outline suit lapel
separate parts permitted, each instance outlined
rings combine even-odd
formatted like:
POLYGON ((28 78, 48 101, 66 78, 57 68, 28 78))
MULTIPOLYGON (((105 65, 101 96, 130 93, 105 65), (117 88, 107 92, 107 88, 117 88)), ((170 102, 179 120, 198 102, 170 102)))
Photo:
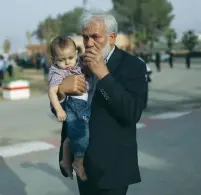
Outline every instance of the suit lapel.
POLYGON ((113 73, 117 68, 119 65, 121 61, 122 56, 122 52, 116 45, 114 51, 115 52, 113 52, 108 61, 107 64, 106 64, 109 70, 109 72, 113 73))

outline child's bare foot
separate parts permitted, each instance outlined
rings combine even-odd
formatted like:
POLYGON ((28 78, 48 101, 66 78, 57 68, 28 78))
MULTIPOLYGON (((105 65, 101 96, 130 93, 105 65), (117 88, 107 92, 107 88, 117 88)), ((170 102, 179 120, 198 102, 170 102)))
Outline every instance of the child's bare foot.
POLYGON ((68 175, 68 176, 72 181, 73 179, 73 167, 71 166, 66 165, 63 160, 62 162, 61 160, 60 164, 61 166, 65 171, 68 175))
POLYGON ((72 165, 74 170, 75 170, 76 174, 79 176, 82 181, 86 181, 87 180, 87 176, 84 169, 83 162, 83 158, 80 158, 76 157, 75 160, 72 165))

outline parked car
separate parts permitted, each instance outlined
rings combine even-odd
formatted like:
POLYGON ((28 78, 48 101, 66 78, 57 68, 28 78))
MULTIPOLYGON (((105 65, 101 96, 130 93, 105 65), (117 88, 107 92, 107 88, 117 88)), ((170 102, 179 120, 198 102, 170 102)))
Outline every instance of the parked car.
MULTIPOLYGON (((161 53, 160 56, 161 62, 167 62, 169 59, 169 55, 165 53, 161 53)), ((151 58, 152 61, 154 62, 156 58, 156 56, 154 53, 151 58)))

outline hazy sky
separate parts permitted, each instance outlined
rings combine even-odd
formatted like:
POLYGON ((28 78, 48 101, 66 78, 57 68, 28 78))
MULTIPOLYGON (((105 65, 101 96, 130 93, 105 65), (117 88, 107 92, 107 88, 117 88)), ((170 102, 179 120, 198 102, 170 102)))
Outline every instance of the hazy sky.
MULTIPOLYGON (((82 5, 82 0, 2 0, 1 4, 0 15, 0 25, 1 23, 0 32, 0 47, 3 42, 3 40, 7 38, 11 40, 12 45, 12 49, 15 51, 20 48, 23 48, 26 43, 26 39, 25 32, 35 30, 39 22, 49 15, 56 16, 57 14, 65 12, 74 8, 82 5)), ((185 30, 190 28, 196 30, 197 32, 201 32, 201 11, 200 13, 201 5, 201 0, 170 0, 174 7, 174 14, 176 15, 172 25, 180 34, 185 30)), ((108 10, 113 6, 110 0, 89 0, 89 6, 94 7, 100 8, 104 10, 108 10)))

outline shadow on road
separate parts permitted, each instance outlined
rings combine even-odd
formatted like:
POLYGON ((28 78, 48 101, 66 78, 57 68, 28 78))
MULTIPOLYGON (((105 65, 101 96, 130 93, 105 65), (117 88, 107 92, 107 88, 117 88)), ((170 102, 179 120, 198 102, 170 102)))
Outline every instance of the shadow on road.
POLYGON ((141 166, 142 180, 143 181, 137 188, 137 194, 145 194, 149 192, 148 194, 153 195, 165 194, 164 195, 176 194, 181 195, 200 194, 201 190, 200 182, 201 180, 201 167, 200 169, 201 158, 200 153, 201 143, 200 139, 201 135, 200 127, 201 123, 200 118, 200 112, 196 111, 189 115, 179 118, 175 120, 159 122, 153 125, 150 125, 148 130, 146 129, 139 131, 138 136, 138 143, 140 155, 139 162, 141 166))
POLYGON ((193 94, 190 94, 186 92, 182 91, 178 89, 177 91, 173 91, 169 89, 150 89, 153 94, 154 92, 154 96, 150 95, 147 110, 146 108, 145 112, 155 114, 163 112, 176 112, 185 110, 189 110, 196 109, 201 107, 201 96, 193 94), (165 95, 172 95, 179 98, 180 99, 176 100, 160 99, 160 95, 164 96, 165 95))
MULTIPOLYGON (((197 93, 196 95, 191 93, 190 95, 188 92, 182 91, 178 89, 179 90, 174 91, 167 89, 151 89, 152 92, 156 93, 160 93, 170 95, 168 94, 177 96, 182 97, 183 97, 191 99, 194 99, 198 97, 197 93)), ((200 90, 198 87, 196 88, 197 92, 201 92, 201 88, 200 90)))
MULTIPOLYGON (((60 171, 57 170, 51 166, 47 163, 36 163, 24 162, 26 163, 22 163, 21 166, 23 168, 34 168, 46 173, 52 176, 52 177, 56 177, 58 179, 72 192, 76 191, 77 190, 77 186, 76 183, 67 178, 63 177, 60 172, 60 171), (70 185, 67 185, 68 184, 70 185)), ((73 179, 76 180, 76 178, 73 179)))
POLYGON ((155 100, 151 99, 152 102, 148 104, 148 106, 145 112, 149 112, 153 114, 159 113, 162 112, 175 112, 179 111, 188 110, 197 109, 201 107, 201 99, 197 99, 197 98, 195 99, 188 100, 176 101, 172 102, 174 101, 159 100, 155 100))
POLYGON ((0 177, 1 175, 0 184, 0 194, 3 195, 26 195, 25 188, 26 185, 25 184, 16 174, 6 163, 3 157, 1 155, 0 157, 0 177))

